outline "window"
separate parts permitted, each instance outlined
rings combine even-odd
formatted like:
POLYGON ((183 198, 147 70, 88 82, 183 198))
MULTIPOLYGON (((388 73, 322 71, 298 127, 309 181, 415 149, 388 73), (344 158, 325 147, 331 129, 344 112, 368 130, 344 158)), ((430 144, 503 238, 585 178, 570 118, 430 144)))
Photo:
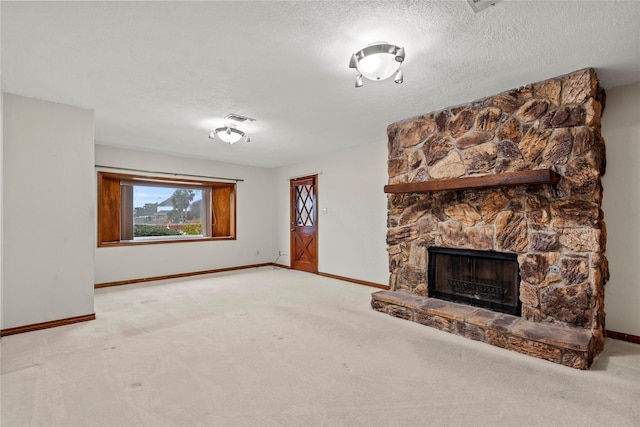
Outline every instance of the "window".
POLYGON ((235 183, 171 179, 98 172, 98 246, 127 245, 210 240, 235 239, 235 183))

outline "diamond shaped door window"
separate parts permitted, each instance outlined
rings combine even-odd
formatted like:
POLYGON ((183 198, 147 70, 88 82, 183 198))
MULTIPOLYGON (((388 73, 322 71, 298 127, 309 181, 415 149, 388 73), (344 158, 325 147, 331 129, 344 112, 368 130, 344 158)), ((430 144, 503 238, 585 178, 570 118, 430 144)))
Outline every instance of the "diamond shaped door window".
POLYGON ((296 222, 297 226, 313 226, 315 221, 313 197, 313 185, 303 185, 301 186, 296 186, 295 191, 296 222))

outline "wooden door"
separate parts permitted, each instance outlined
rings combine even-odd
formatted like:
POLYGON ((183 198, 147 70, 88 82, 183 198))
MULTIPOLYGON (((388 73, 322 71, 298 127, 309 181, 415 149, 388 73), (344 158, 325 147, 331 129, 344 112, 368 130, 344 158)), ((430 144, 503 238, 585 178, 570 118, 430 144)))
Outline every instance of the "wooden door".
POLYGON ((314 272, 318 272, 317 247, 317 175, 305 177, 290 180, 290 202, 291 206, 290 221, 290 242, 291 264, 292 269, 314 272))

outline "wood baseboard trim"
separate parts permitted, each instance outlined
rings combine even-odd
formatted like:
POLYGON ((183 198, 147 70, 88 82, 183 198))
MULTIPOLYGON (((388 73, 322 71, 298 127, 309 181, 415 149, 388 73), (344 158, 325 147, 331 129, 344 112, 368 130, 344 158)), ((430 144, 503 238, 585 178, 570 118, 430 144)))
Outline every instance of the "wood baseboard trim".
POLYGON ((272 266, 284 269, 291 269, 291 267, 283 264, 275 263, 270 263, 272 266))
MULTIPOLYGON (((263 267, 270 266, 286 269, 291 269, 291 267, 286 265, 270 262, 272 263, 266 263, 249 265, 232 267, 208 270, 159 276, 110 282, 99 283, 94 285, 94 289, 132 284, 148 282, 161 280, 174 279, 200 275, 224 272, 263 267)), ((325 277, 336 279, 353 283, 385 290, 389 290, 390 286, 375 283, 327 273, 317 272, 318 275, 325 277)))
POLYGON ((385 290, 389 290, 391 286, 379 284, 376 283, 360 280, 327 273, 317 272, 316 274, 321 276, 340 280, 361 285, 372 287, 385 290))
POLYGON ((99 283, 95 284, 94 287, 96 289, 108 287, 140 283, 154 281, 172 279, 208 274, 233 271, 275 265, 274 263, 264 263, 260 264, 256 264, 232 267, 184 273, 166 275, 119 281, 99 283))
POLYGON ((72 317, 50 321, 4 329, 0 330, 0 336, 5 336, 18 334, 56 327, 77 323, 87 321, 95 320, 96 316, 95 313, 72 317))
POLYGON ((640 344, 640 336, 624 333, 614 331, 606 330, 605 332, 606 336, 610 338, 633 343, 638 344, 640 344))

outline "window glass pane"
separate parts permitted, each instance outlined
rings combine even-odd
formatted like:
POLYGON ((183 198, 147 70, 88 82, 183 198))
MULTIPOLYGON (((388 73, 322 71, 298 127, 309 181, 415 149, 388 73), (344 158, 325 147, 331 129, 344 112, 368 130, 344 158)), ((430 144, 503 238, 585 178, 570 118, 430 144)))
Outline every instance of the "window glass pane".
POLYGON ((139 238, 165 236, 204 236, 202 227, 207 210, 203 203, 203 190, 199 188, 178 188, 172 187, 133 185, 133 204, 134 240, 139 238))
POLYGON ((295 187, 296 220, 297 226, 313 226, 315 217, 313 210, 313 185, 301 185, 295 187))

